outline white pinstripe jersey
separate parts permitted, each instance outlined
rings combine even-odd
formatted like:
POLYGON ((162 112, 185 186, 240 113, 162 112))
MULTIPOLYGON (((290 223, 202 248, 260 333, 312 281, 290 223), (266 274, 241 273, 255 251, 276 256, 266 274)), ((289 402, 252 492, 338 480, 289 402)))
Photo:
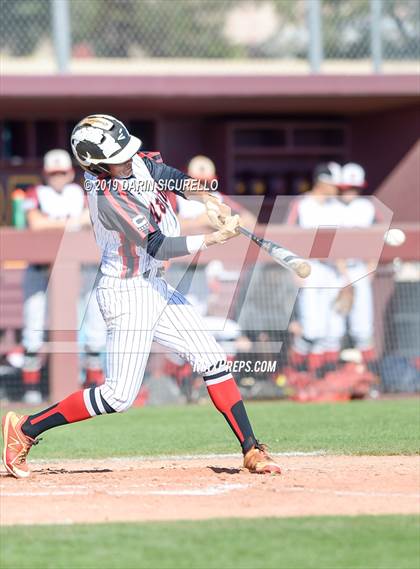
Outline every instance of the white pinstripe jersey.
POLYGON ((339 225, 340 202, 334 197, 329 197, 326 199, 319 199, 319 197, 309 194, 295 199, 291 204, 286 221, 287 225, 297 225, 304 228, 312 228, 322 226, 330 226, 339 225))
POLYGON ((132 158, 133 177, 127 180, 101 180, 86 172, 85 176, 89 209, 96 240, 102 252, 101 273, 114 277, 129 278, 163 266, 163 261, 155 258, 147 252, 147 240, 151 233, 160 233, 168 237, 176 237, 180 235, 180 226, 166 193, 158 188, 156 181, 182 180, 190 178, 178 170, 162 163, 158 153, 153 153, 154 159, 148 157, 146 153, 139 153, 132 158), (114 188, 117 183, 122 191, 103 191, 103 187, 114 188), (143 190, 138 188, 143 184, 143 190), (138 244, 142 238, 142 243, 138 244))

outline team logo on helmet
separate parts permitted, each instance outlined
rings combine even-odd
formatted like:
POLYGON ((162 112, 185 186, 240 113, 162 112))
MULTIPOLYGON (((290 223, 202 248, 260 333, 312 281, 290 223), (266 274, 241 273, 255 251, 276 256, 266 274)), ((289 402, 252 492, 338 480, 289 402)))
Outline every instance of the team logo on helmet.
POLYGON ((97 145, 101 150, 105 158, 108 158, 122 149, 122 146, 108 133, 99 128, 91 127, 83 127, 75 132, 73 139, 74 141, 83 142, 91 142, 97 145))

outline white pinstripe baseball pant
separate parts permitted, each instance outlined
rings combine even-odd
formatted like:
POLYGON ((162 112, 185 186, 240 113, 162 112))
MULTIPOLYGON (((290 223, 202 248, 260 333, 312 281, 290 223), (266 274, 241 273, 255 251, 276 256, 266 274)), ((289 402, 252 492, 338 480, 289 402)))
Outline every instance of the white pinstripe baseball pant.
POLYGON ((99 306, 107 326, 106 380, 103 386, 84 391, 85 402, 91 416, 109 412, 109 405, 116 412, 126 411, 133 403, 139 393, 153 340, 174 351, 193 365, 194 369, 202 374, 209 385, 227 380, 231 377, 227 369, 225 354, 214 338, 206 331, 202 320, 195 310, 181 294, 173 289, 164 279, 152 276, 147 280, 142 277, 121 279, 102 275, 97 287, 97 297, 99 306))

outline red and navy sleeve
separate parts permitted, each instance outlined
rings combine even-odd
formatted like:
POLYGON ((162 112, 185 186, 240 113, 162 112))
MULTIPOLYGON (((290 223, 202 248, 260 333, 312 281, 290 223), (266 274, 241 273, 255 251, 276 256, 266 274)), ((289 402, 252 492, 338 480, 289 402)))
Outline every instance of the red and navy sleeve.
POLYGON ((145 249, 150 255, 159 260, 164 260, 189 254, 185 237, 169 237, 164 235, 157 224, 150 216, 149 212, 144 205, 139 202, 133 194, 121 188, 117 189, 113 186, 104 188, 98 196, 98 212, 99 220, 105 228, 123 234, 128 240, 145 249))
POLYGON ((148 169, 151 176, 158 184, 163 189, 171 191, 180 196, 185 198, 184 191, 184 181, 189 180, 193 180, 191 177, 177 169, 166 164, 161 161, 160 153, 139 153, 140 156, 148 169), (154 156, 152 158, 151 154, 157 155, 159 159, 154 156))

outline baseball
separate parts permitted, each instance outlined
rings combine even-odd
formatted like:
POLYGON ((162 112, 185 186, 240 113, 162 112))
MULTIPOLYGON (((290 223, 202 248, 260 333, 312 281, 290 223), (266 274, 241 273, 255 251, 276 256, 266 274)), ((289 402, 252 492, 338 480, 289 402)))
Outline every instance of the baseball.
POLYGON ((400 229, 395 228, 387 231, 384 235, 384 240, 386 244, 393 247, 397 247, 402 245, 405 241, 406 240, 406 236, 404 232, 400 229))
POLYGON ((299 264, 296 268, 296 273, 302 278, 306 278, 310 275, 311 271, 311 266, 308 262, 304 261, 299 263, 299 264))

